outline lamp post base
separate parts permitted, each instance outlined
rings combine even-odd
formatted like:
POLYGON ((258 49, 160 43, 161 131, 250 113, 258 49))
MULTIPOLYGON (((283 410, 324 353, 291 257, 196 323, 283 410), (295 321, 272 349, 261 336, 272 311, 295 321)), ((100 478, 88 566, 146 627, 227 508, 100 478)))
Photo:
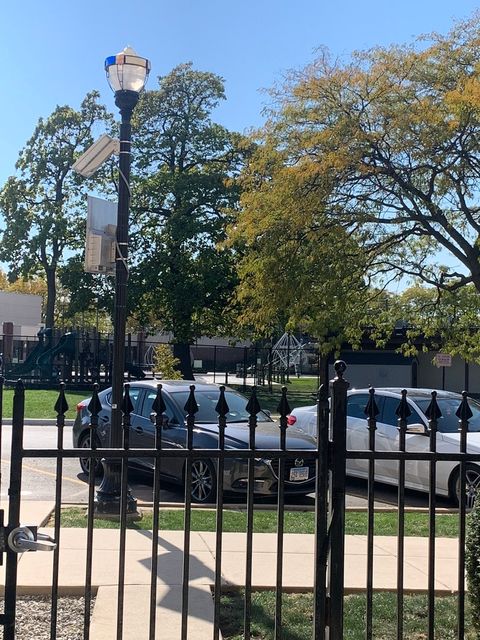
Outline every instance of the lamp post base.
MULTIPOLYGON (((122 516, 121 511, 121 460, 107 460, 103 459, 102 463, 104 470, 104 474, 101 484, 96 493, 94 504, 94 518, 115 521, 120 521, 122 516)), ((137 501, 133 496, 129 488, 127 486, 125 517, 128 522, 140 520, 142 515, 137 506, 137 501)))

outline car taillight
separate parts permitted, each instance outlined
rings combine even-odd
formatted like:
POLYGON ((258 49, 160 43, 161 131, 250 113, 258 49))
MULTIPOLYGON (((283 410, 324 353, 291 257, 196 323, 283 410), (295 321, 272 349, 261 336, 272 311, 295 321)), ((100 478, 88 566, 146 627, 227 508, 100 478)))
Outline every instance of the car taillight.
POLYGON ((86 405, 83 403, 81 402, 77 404, 76 409, 77 413, 79 413, 84 409, 86 405))
POLYGON ((287 418, 287 424, 288 426, 292 426, 296 423, 297 419, 294 415, 288 415, 287 418))

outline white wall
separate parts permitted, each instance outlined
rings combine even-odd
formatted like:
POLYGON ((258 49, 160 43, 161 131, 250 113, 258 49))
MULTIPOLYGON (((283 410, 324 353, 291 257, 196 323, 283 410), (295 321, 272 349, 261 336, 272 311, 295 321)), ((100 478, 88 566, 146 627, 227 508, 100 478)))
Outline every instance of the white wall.
MULTIPOLYGON (((411 387, 411 364, 401 365, 391 365, 391 366, 379 364, 372 365, 366 364, 348 364, 345 377, 350 384, 350 389, 358 388, 377 387, 411 387)), ((333 379, 336 375, 333 366, 329 366, 329 379, 333 379)))
MULTIPOLYGON (((196 339, 195 343, 190 346, 218 346, 251 347, 252 341, 238 340, 234 338, 216 337, 207 337, 203 336, 196 339)), ((152 336, 148 336, 145 341, 148 343, 168 342, 173 339, 173 334, 166 332, 160 332, 152 336)))
MULTIPOLYGON (((350 388, 381 387, 412 387, 412 368, 410 363, 403 364, 399 356, 397 361, 385 362, 380 361, 388 356, 386 352, 355 352, 349 353, 342 353, 342 358, 347 362, 347 369, 345 377, 350 383, 350 388)), ((444 388, 449 391, 461 392, 468 387, 468 392, 480 396, 480 365, 469 363, 467 380, 465 362, 462 358, 454 356, 450 367, 445 367, 444 388)), ((437 367, 434 363, 436 352, 419 353, 417 357, 417 388, 442 389, 443 381, 443 374, 442 367, 437 367)), ((329 379, 335 377, 333 366, 329 367, 329 379)))
POLYGON ((12 322, 14 325, 14 334, 23 336, 36 335, 41 326, 41 315, 42 297, 38 295, 17 293, 13 292, 0 291, 0 330, 5 322, 12 322))
MULTIPOLYGON (((418 369, 418 387, 437 389, 442 389, 442 367, 437 367, 433 364, 434 352, 419 354, 418 359, 419 364, 418 369)), ((461 392, 465 389, 466 384, 465 371, 465 363, 463 359, 457 356, 453 356, 451 367, 445 367, 445 389, 450 391, 461 392)), ((480 394, 480 365, 469 363, 468 368, 468 392, 476 394, 480 394)))

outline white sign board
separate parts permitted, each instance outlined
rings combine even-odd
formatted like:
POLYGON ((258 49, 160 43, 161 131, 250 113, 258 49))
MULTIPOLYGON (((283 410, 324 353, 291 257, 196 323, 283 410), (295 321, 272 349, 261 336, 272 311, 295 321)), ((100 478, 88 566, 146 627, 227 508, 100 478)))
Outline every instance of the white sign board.
POLYGON ((88 196, 88 209, 86 235, 85 258, 85 264, 84 268, 86 272, 113 274, 115 271, 115 244, 117 211, 118 207, 117 203, 112 202, 91 196, 88 196))
POLYGON ((448 354, 438 353, 437 353, 435 357, 435 365, 438 367, 450 367, 452 363, 452 356, 448 354))

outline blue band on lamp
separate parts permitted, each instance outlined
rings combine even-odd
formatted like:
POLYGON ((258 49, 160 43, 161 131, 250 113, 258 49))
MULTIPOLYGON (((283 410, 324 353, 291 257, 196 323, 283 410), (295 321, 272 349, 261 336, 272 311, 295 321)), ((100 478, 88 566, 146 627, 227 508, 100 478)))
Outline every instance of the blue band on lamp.
POLYGON ((105 69, 106 69, 110 66, 117 63, 116 62, 117 56, 110 56, 105 59, 105 69))

